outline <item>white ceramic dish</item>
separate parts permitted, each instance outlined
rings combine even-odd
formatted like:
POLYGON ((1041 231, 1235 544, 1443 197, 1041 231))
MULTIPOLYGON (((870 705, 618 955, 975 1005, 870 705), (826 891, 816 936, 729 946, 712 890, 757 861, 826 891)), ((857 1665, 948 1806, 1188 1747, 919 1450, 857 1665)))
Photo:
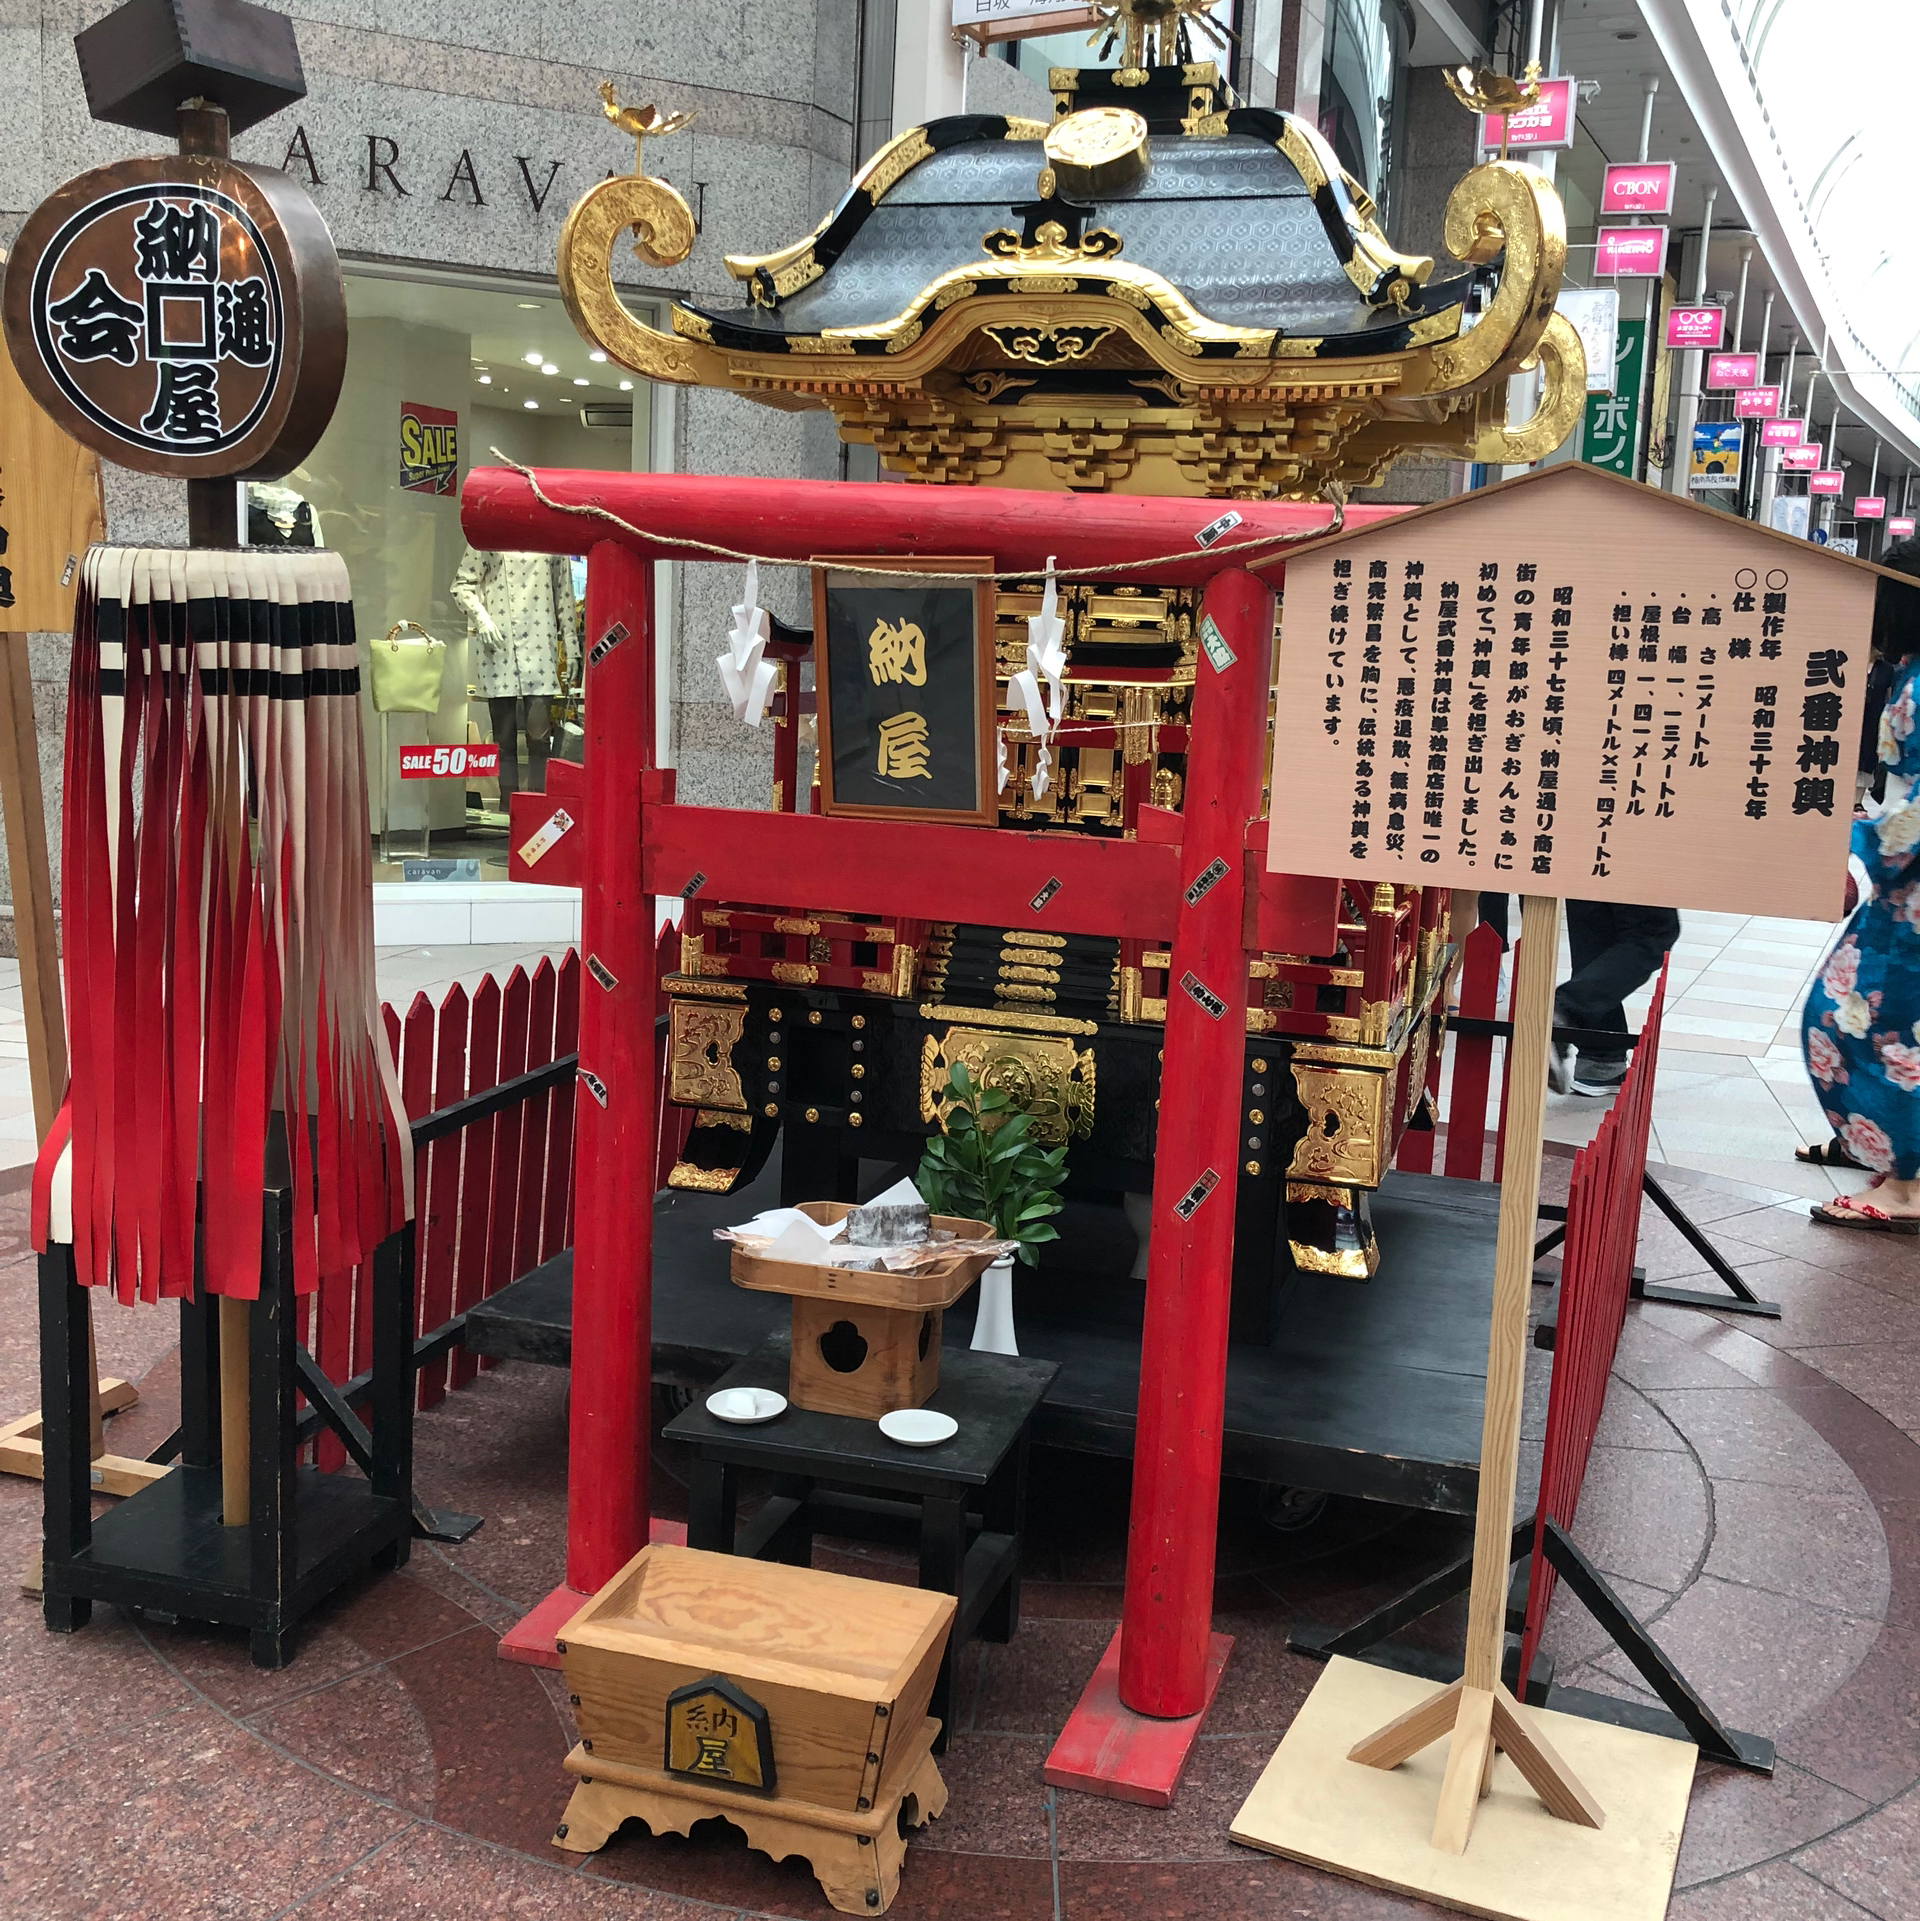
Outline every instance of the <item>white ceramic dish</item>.
POLYGON ((745 1387, 717 1391, 709 1396, 705 1404, 709 1413, 721 1420, 736 1424, 756 1424, 770 1420, 784 1412, 788 1404, 786 1397, 772 1390, 745 1387))
POLYGON ((895 1410, 879 1418, 878 1425, 882 1433, 895 1442, 910 1447, 931 1447, 951 1439, 958 1431, 958 1421, 948 1415, 928 1408, 895 1410))

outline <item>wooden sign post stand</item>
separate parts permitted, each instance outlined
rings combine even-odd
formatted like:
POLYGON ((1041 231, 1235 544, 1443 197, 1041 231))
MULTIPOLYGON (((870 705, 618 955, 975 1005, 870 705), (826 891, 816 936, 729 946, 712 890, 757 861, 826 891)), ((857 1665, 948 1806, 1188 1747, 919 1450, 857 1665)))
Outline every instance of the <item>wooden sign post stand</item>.
POLYGON ((1349 1760, 1390 1771, 1450 1732, 1451 1741, 1432 1838, 1434 1848, 1464 1853, 1480 1800, 1490 1788, 1495 1751, 1504 1751, 1552 1814, 1588 1828, 1601 1828, 1604 1814, 1501 1680, 1538 1191, 1560 903, 1554 898, 1524 897, 1507 1098, 1507 1168, 1499 1218, 1465 1671, 1462 1678, 1394 1719, 1350 1748, 1349 1760))

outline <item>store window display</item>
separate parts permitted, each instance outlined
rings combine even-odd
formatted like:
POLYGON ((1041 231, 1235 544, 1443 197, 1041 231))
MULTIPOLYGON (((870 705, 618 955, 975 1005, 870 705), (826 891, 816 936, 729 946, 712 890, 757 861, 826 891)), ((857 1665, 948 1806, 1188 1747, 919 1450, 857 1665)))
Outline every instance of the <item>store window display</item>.
POLYGON ((500 748, 499 790, 502 811, 513 792, 543 790, 555 712, 580 635, 570 562, 566 557, 529 553, 477 552, 469 547, 452 582, 451 595, 467 615, 470 679, 477 695, 486 702, 494 740, 500 748))

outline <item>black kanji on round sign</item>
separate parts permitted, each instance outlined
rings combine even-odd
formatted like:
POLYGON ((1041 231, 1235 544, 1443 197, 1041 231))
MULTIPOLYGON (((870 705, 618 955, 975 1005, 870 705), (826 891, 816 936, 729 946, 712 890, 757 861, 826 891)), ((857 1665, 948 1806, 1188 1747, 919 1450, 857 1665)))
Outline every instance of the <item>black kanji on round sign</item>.
POLYGON ((119 162, 68 182, 30 215, 8 267, 4 303, 7 340, 24 383, 73 437, 124 466, 181 477, 278 476, 304 458, 329 419, 344 370, 346 316, 338 262, 324 224, 304 192, 283 174, 203 154, 119 162))

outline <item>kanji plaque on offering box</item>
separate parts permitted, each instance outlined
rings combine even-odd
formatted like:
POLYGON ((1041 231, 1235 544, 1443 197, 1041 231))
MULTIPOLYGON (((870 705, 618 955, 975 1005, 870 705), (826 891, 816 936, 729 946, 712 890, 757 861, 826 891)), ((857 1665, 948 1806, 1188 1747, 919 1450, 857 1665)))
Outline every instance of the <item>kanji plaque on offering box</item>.
POLYGON ((1542 471, 1289 555, 1276 718, 1273 865, 1288 871, 1826 919, 1840 911, 1876 570, 1579 464, 1542 471))

